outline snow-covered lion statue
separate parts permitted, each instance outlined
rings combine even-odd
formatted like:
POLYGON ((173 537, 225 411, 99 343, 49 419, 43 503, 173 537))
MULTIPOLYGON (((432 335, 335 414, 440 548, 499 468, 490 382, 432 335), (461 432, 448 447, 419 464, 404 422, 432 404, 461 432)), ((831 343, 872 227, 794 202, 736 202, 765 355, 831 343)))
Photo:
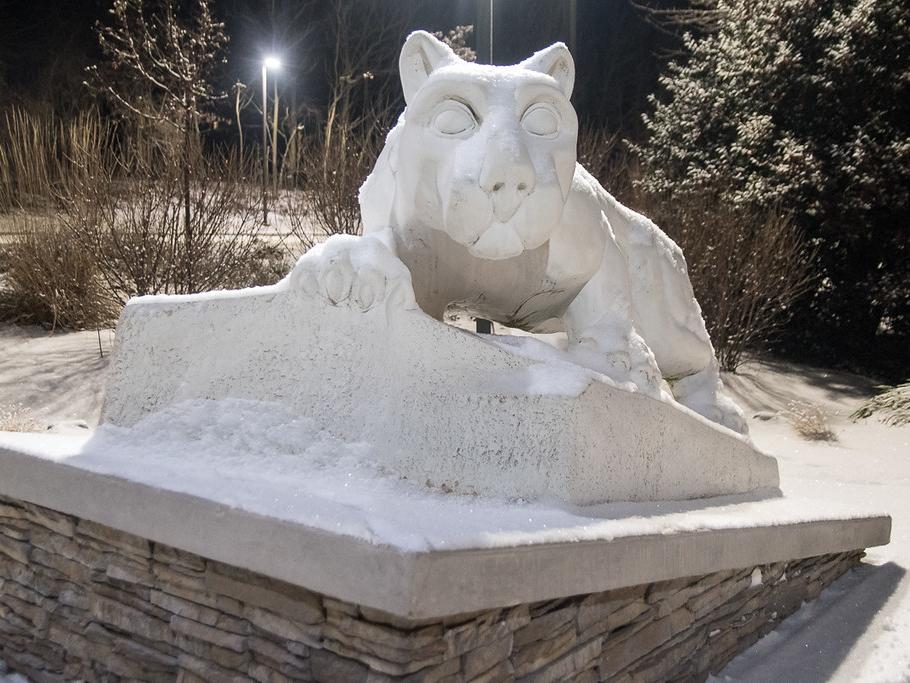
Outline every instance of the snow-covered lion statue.
POLYGON ((452 308, 513 327, 536 332, 565 331, 574 361, 654 396, 664 392, 709 419, 742 433, 747 429, 739 409, 719 393, 720 379, 713 349, 678 246, 651 221, 617 202, 576 160, 577 116, 570 102, 575 73, 572 55, 560 42, 511 67, 466 63, 430 34, 418 30, 407 38, 399 58, 400 76, 407 105, 360 193, 364 238, 334 237, 303 256, 292 274, 292 282, 326 297, 331 303, 369 309, 397 290, 397 298, 440 320, 452 308))

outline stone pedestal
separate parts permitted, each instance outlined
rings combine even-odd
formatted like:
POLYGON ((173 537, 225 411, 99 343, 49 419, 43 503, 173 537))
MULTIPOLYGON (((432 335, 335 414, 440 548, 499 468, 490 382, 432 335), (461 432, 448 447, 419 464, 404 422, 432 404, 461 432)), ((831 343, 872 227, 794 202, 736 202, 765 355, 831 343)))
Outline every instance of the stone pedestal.
POLYGON ((227 681, 631 681, 698 680, 715 671, 861 560, 863 548, 888 542, 890 518, 826 509, 778 498, 706 501, 693 528, 671 528, 675 513, 659 506, 649 511, 653 533, 603 509, 603 529, 587 541, 544 542, 416 551, 355 538, 231 507, 209 499, 88 471, 57 448, 22 448, 28 439, 6 437, 0 445, 0 658, 39 683, 64 680, 227 681))

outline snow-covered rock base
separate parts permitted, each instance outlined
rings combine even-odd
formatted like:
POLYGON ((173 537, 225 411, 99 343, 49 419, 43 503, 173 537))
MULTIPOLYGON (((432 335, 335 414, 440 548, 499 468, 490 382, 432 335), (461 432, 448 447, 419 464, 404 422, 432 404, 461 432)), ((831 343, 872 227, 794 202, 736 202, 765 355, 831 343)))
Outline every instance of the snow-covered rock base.
MULTIPOLYGON (((756 450, 748 439, 707 420, 670 399, 660 400, 573 363, 568 355, 532 338, 482 337, 436 321, 416 308, 406 267, 379 248, 359 261, 328 262, 331 272, 313 271, 327 262, 303 258, 289 277, 275 286, 186 297, 143 297, 128 304, 118 325, 116 353, 109 372, 102 423, 129 428, 145 417, 171 408, 179 420, 182 401, 237 399, 268 403, 278 414, 296 416, 344 443, 366 444, 377 468, 414 484, 449 492, 526 499, 550 496, 575 504, 700 498, 776 488, 779 484, 776 461, 756 450)), ((253 458, 259 445, 249 436, 262 426, 238 416, 222 415, 222 423, 198 425, 199 431, 219 430, 246 443, 253 458)), ((149 466, 155 466, 154 436, 145 435, 149 466)))

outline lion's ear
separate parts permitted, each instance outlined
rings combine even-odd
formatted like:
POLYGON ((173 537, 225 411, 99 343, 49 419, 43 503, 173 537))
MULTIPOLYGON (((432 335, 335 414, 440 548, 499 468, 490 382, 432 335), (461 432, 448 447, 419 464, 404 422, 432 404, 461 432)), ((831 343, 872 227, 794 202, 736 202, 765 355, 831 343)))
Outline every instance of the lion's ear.
POLYGON ((402 49, 399 60, 400 76, 406 103, 410 103, 413 96, 433 71, 441 66, 460 60, 450 48, 427 31, 415 31, 408 36, 402 49))
POLYGON ((535 53, 527 59, 520 63, 521 67, 549 75, 555 79, 566 98, 570 98, 573 90, 575 77, 575 67, 573 58, 565 44, 559 42, 535 53))

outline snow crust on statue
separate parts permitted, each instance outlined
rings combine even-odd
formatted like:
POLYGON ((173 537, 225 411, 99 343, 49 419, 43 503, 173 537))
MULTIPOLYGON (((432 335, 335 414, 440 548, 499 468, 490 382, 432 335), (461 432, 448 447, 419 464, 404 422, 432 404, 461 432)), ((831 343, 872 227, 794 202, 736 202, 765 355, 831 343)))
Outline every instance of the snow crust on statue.
POLYGON ((576 69, 566 46, 558 43, 511 67, 466 63, 432 35, 418 30, 407 38, 398 63, 407 105, 361 191, 360 198, 365 237, 360 240, 329 240, 302 258, 291 277, 308 291, 321 293, 331 302, 369 309, 391 283, 408 285, 402 269, 388 266, 393 255, 407 266, 416 303, 424 312, 440 320, 451 308, 533 332, 566 331, 569 353, 576 362, 649 395, 671 397, 709 419, 742 433, 747 430, 740 410, 718 392, 720 384, 717 362, 678 246, 648 219, 617 202, 576 160, 577 118, 570 101, 576 69))

